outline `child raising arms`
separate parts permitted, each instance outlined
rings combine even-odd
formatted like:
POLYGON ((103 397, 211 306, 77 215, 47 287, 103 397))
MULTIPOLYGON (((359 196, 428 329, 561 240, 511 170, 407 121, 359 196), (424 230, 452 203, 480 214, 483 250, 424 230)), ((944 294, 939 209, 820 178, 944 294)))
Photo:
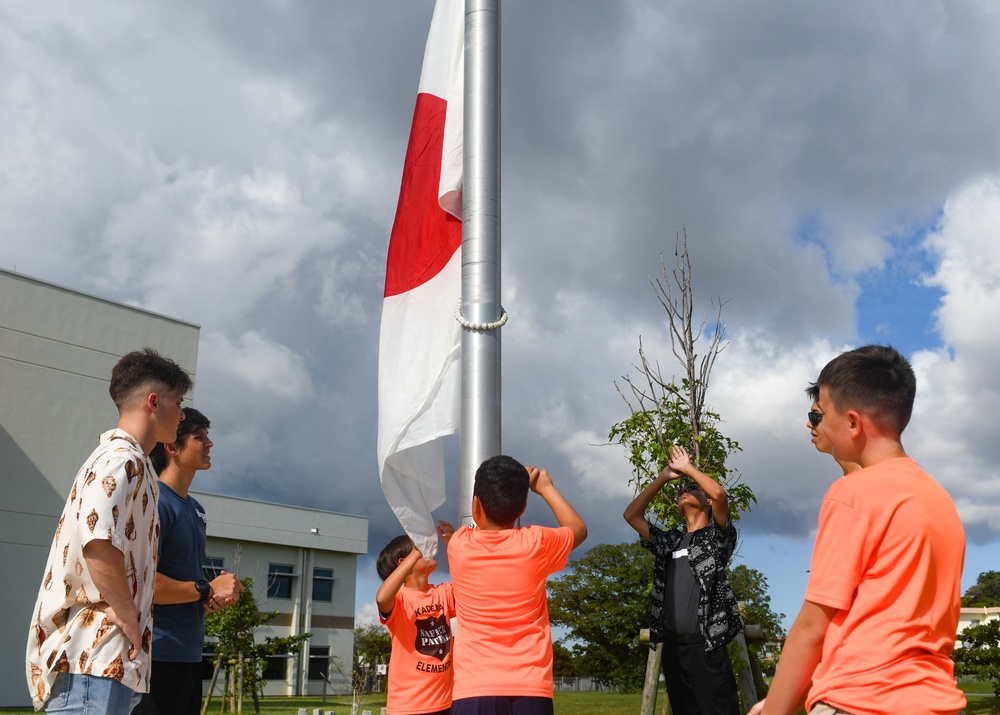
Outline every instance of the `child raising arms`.
POLYGON ((564 567, 571 550, 581 544, 588 534, 584 521, 557 490, 546 470, 524 466, 509 456, 495 456, 482 463, 475 476, 471 514, 478 528, 460 527, 449 542, 448 558, 458 606, 456 641, 457 655, 453 712, 458 715, 550 715, 553 711, 552 643, 545 588, 546 577, 564 567), (517 527, 517 521, 526 508, 529 489, 544 500, 560 526, 556 528, 537 526, 517 527))
POLYGON ((375 595, 381 621, 390 631, 392 645, 388 678, 387 715, 422 715, 450 713, 452 698, 452 637, 450 619, 455 616, 455 602, 451 583, 436 585, 428 584, 428 577, 436 567, 435 559, 425 559, 406 535, 395 537, 381 552, 377 561, 377 570, 383 582, 375 595))

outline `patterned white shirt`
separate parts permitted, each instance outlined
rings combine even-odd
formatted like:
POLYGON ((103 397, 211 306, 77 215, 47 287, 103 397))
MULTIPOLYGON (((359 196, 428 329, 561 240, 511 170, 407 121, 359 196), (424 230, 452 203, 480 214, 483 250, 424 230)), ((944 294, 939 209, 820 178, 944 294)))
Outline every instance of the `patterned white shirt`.
POLYGON ((78 472, 57 527, 33 613, 27 646, 26 675, 36 711, 45 705, 58 671, 112 678, 138 692, 148 692, 153 591, 159 529, 156 475, 135 438, 118 428, 100 435, 100 443, 78 472), (129 644, 121 629, 105 618, 103 598, 92 579, 83 555, 83 547, 94 539, 106 539, 123 553, 127 582, 137 608, 142 639, 141 648, 133 661, 128 658, 129 644))

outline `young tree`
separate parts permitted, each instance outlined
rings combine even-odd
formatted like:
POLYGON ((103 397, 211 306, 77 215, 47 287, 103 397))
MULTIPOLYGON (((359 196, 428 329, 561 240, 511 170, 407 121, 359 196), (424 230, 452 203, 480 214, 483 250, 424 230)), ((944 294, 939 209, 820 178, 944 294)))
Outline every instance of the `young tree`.
POLYGON ((287 637, 266 637, 262 643, 255 640, 255 630, 278 615, 279 611, 261 613, 253 596, 253 578, 246 578, 241 580, 245 588, 237 603, 220 611, 206 615, 205 624, 205 635, 216 639, 213 659, 216 666, 216 675, 223 666, 228 670, 227 682, 232 684, 224 697, 230 697, 238 687, 235 683, 236 674, 241 671, 232 667, 240 663, 242 675, 242 692, 251 694, 254 704, 255 714, 260 712, 259 696, 263 693, 264 684, 263 671, 269 656, 298 653, 311 634, 305 634, 287 637))
MULTIPOLYGON (((690 425, 685 382, 679 387, 672 383, 659 384, 658 388, 662 391, 655 406, 647 404, 633 412, 631 416, 610 428, 609 441, 625 445, 634 473, 629 483, 637 493, 646 487, 668 463, 670 447, 675 444, 683 445, 694 455, 693 445, 697 445, 700 453, 699 469, 725 486, 734 521, 756 501, 751 488, 738 482, 738 474, 727 468, 726 461, 730 455, 740 450, 739 444, 716 429, 721 417, 710 410, 702 410, 697 436, 690 425)), ((677 528, 685 523, 677 504, 677 491, 671 488, 662 490, 649 506, 653 514, 667 529, 677 528)))
MULTIPOLYGON (((716 358, 728 344, 725 340, 725 326, 721 318, 723 301, 714 301, 716 316, 713 326, 707 331, 704 320, 695 331, 692 270, 685 231, 682 244, 679 236, 675 250, 675 267, 669 271, 661 253, 662 279, 650 279, 655 295, 667 313, 672 352, 685 373, 679 385, 673 377, 665 379, 658 362, 649 362, 640 337, 639 348, 641 378, 623 377, 625 387, 615 384, 631 413, 630 417, 610 428, 609 441, 625 446, 633 472, 630 483, 638 493, 652 481, 668 463, 670 447, 676 444, 686 447, 699 469, 725 486, 734 521, 756 501, 752 488, 739 482, 739 474, 727 464, 727 457, 740 450, 739 444, 721 433, 717 426, 722 418, 707 407, 705 400, 716 358), (702 338, 708 339, 707 349, 700 356, 696 350, 702 338)), ((652 503, 653 513, 670 529, 684 523, 676 505, 676 494, 665 490, 652 503)))
POLYGON ((371 692, 377 664, 389 664, 392 646, 391 637, 387 628, 379 624, 366 625, 356 626, 354 632, 354 665, 355 677, 359 679, 363 692, 371 692))
POLYGON ((345 665, 343 659, 339 657, 335 657, 330 660, 331 668, 341 675, 345 682, 349 682, 351 686, 352 703, 351 712, 352 715, 357 715, 363 703, 363 697, 365 693, 364 682, 364 676, 357 666, 349 664, 345 665))
POLYGON ((994 697, 992 712, 1000 712, 1000 620, 994 619, 978 625, 968 627, 957 635, 962 645, 957 644, 952 654, 952 658, 955 664, 955 676, 968 676, 977 681, 993 683, 994 697))
POLYGON ((574 643, 573 658, 577 674, 590 676, 616 688, 621 692, 634 692, 642 688, 649 647, 639 642, 639 631, 648 625, 648 598, 652 575, 653 556, 636 542, 621 544, 601 544, 590 548, 585 556, 569 564, 566 573, 548 583, 550 620, 568 630, 567 640, 574 643))

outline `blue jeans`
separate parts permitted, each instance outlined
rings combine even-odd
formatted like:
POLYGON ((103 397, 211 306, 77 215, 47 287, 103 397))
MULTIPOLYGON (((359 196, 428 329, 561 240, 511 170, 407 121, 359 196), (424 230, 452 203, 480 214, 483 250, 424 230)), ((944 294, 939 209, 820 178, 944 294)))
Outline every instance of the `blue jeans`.
POLYGON ((133 705, 133 696, 137 702, 139 695, 130 688, 113 679, 89 675, 60 672, 56 676, 49 699, 45 706, 45 712, 49 715, 57 713, 68 715, 129 715, 133 705))

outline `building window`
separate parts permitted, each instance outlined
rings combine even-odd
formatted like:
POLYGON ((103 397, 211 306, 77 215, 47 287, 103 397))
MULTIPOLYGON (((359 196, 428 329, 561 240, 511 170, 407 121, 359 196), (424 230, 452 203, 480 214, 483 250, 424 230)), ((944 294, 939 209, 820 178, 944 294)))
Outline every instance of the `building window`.
POLYGON ((224 559, 221 557, 217 557, 207 556, 204 561, 203 568, 206 580, 212 580, 219 576, 222 572, 224 567, 224 559))
POLYGON ((319 602, 332 602, 333 589, 334 583, 334 573, 333 569, 327 568, 313 568, 312 600, 319 602))
POLYGON ((281 681, 286 679, 287 670, 288 654, 281 654, 267 657, 265 667, 262 674, 263 681, 281 681))
POLYGON ((308 672, 308 680, 322 680, 328 676, 330 648, 329 646, 311 646, 309 649, 308 672))
POLYGON ((267 596, 271 599, 291 599, 292 595, 292 589, 293 567, 290 565, 270 563, 268 571, 268 587, 267 596))

